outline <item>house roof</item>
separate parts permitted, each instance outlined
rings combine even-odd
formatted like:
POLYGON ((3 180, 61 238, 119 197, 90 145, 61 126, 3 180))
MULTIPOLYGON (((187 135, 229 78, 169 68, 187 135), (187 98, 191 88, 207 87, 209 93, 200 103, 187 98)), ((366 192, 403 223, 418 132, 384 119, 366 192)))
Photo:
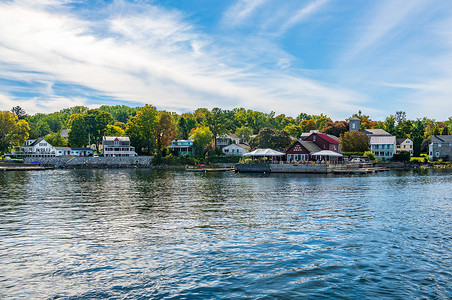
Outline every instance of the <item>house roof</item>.
POLYGON ((65 129, 61 131, 60 135, 64 137, 67 137, 70 130, 69 129, 65 129))
POLYGON ((435 135, 433 136, 432 137, 432 143, 452 143, 452 135, 435 135))
POLYGON ((55 147, 56 150, 66 151, 70 151, 72 149, 69 147, 55 147))
POLYGON ((397 138, 396 140, 396 144, 399 145, 400 145, 407 140, 408 140, 412 141, 408 138, 397 138))
POLYGON ((396 141, 396 137, 394 136, 371 136, 370 139, 370 144, 394 144, 396 141))
POLYGON ((236 145, 241 147, 245 149, 250 149, 250 146, 246 144, 240 143, 238 144, 236 144, 236 145))
POLYGON ((324 150, 320 151, 316 153, 312 154, 312 156, 320 156, 337 157, 342 157, 343 155, 339 153, 333 151, 327 150, 324 150))
MULTIPOLYGON (((39 138, 35 140, 29 145, 25 145, 25 144, 21 147, 32 147, 38 144, 45 139, 41 138, 39 138)), ((30 139, 31 140, 26 140, 28 141, 32 140, 30 139)))
POLYGON ((363 129, 359 131, 362 132, 369 136, 391 136, 391 134, 382 129, 363 129))
POLYGON ((311 153, 313 153, 317 152, 321 150, 314 142, 309 141, 305 141, 299 140, 298 142, 308 151, 311 153))
POLYGON ((348 120, 350 121, 351 120, 357 120, 361 121, 362 120, 356 117, 352 117, 348 120))
POLYGON ((104 135, 103 140, 108 141, 115 141, 113 140, 118 139, 120 141, 130 141, 129 137, 125 137, 119 136, 121 137, 109 136, 105 136, 104 135))
POLYGON ((243 154, 245 155, 243 156, 281 156, 285 155, 285 153, 279 152, 272 149, 266 148, 264 149, 260 148, 248 153, 243 154))
POLYGON ((338 141, 330 136, 326 134, 317 132, 314 134, 316 134, 320 137, 333 144, 338 144, 338 141))

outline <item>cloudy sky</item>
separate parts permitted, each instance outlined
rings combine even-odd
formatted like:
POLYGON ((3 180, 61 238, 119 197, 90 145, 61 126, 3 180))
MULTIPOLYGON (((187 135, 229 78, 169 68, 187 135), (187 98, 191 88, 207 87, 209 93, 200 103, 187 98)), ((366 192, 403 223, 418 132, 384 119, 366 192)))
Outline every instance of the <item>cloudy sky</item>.
POLYGON ((377 120, 402 109, 410 119, 426 116, 438 120, 445 120, 452 115, 452 1, 434 0, 382 0, 376 1, 354 0, 189 0, 134 1, 66 0, 0 0, 0 110, 7 110, 16 105, 22 106, 28 113, 51 112, 75 105, 94 107, 104 104, 138 106, 148 103, 169 111, 186 112, 200 107, 228 109, 242 107, 268 112, 273 111, 295 117, 301 112, 312 114, 326 114, 334 119, 344 119, 359 110, 377 120))

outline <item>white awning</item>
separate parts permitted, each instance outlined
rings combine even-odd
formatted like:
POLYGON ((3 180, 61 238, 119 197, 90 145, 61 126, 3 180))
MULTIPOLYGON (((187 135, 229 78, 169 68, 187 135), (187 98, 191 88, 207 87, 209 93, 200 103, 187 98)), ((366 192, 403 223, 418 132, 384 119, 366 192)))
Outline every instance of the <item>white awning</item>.
POLYGON ((312 156, 320 156, 337 157, 343 157, 343 155, 339 153, 334 152, 334 151, 327 150, 324 150, 317 152, 311 155, 312 156))
POLYGON ((282 156, 286 154, 270 149, 266 148, 268 149, 257 149, 251 152, 243 154, 245 155, 243 156, 260 156, 262 157, 269 156, 269 157, 282 156))

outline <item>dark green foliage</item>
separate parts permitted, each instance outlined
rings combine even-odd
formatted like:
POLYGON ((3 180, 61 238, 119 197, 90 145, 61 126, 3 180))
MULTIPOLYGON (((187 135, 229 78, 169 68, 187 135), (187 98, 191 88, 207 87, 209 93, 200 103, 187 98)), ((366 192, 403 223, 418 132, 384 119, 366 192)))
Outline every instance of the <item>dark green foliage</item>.
POLYGON ((266 127, 260 130, 258 135, 250 141, 250 146, 253 148, 262 148, 281 149, 285 149, 290 145, 292 141, 288 133, 282 130, 278 130, 266 127))
POLYGON ((102 105, 99 109, 99 110, 104 111, 110 113, 115 121, 119 122, 126 123, 134 116, 135 116, 139 108, 137 107, 134 108, 123 105, 119 105, 113 106, 102 105))
POLYGON ((152 164, 155 165, 160 165, 179 166, 183 166, 185 165, 194 166, 198 163, 197 159, 186 154, 179 156, 174 156, 170 154, 165 157, 158 155, 152 160, 152 164))
POLYGON ((399 153, 393 155, 392 161, 394 161, 409 162, 411 160, 411 156, 409 152, 407 151, 402 151, 399 153))

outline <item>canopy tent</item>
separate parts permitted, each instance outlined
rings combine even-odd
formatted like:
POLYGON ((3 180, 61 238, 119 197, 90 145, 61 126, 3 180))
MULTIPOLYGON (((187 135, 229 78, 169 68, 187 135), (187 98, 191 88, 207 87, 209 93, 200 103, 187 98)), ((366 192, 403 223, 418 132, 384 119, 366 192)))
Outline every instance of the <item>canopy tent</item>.
POLYGON ((260 148, 248 153, 246 153, 242 156, 252 157, 253 161, 256 157, 259 158, 271 159, 272 164, 275 160, 277 161, 281 161, 281 158, 285 156, 285 153, 279 152, 272 149, 260 149, 260 148))
POLYGON ((324 150, 311 154, 311 156, 316 156, 333 157, 343 157, 343 155, 339 153, 333 151, 327 150, 324 150))
POLYGON ((324 150, 311 154, 311 157, 316 157, 321 160, 324 161, 335 164, 339 162, 339 160, 344 156, 341 154, 333 151, 327 150, 324 150))
POLYGON ((270 149, 262 149, 260 148, 248 153, 245 153, 244 156, 265 157, 274 157, 283 156, 286 154, 270 149))

